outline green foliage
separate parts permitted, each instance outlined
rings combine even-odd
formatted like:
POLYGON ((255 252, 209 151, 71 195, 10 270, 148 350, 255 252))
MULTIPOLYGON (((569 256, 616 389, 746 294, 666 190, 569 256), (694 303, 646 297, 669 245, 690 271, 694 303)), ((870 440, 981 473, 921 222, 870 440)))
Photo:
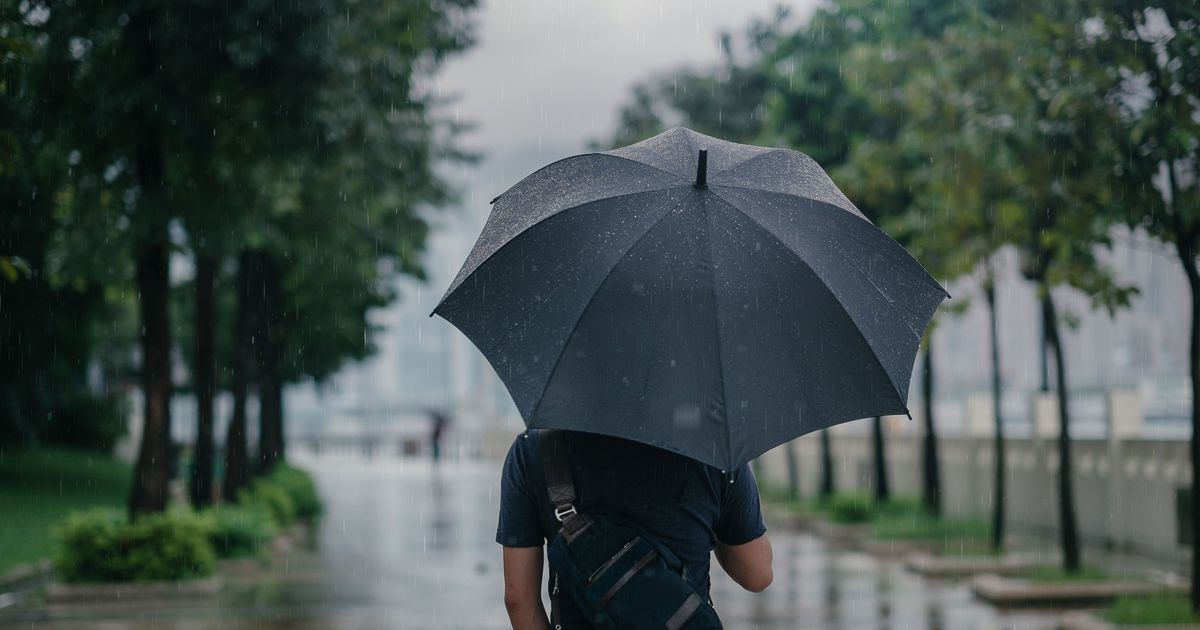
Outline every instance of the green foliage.
POLYGON ((314 482, 311 476, 303 470, 281 463, 274 468, 268 478, 270 482, 284 490, 290 498, 295 509, 295 516, 301 519, 313 519, 319 517, 322 512, 322 505, 314 482))
POLYGON ((123 512, 108 508, 99 508, 88 511, 74 513, 56 530, 60 544, 55 560, 56 570, 63 580, 69 582, 112 582, 180 580, 210 575, 215 565, 215 555, 205 521, 191 512, 175 511, 143 516, 130 523, 123 512))
POLYGON ((0 502, 3 524, 0 528, 0 574, 18 563, 32 562, 51 555, 55 549, 52 527, 64 520, 71 511, 97 506, 117 507, 123 505, 128 495, 131 475, 129 466, 100 453, 54 448, 14 450, 0 447, 0 502))
POLYGON ((209 540, 218 557, 224 558, 253 556, 261 552, 275 535, 277 531, 276 523, 270 513, 260 506, 244 506, 233 505, 214 508, 200 513, 206 522, 209 540))
POLYGON ((867 493, 840 493, 833 496, 829 501, 828 510, 829 517, 834 523, 851 524, 859 524, 869 522, 874 514, 873 498, 867 493))
POLYGON ((288 493, 285 489, 268 478, 257 478, 249 487, 239 492, 238 499, 238 504, 251 508, 261 509, 269 515, 272 521, 277 527, 284 528, 294 523, 296 518, 296 507, 288 493))
POLYGON ((1183 595, 1167 594, 1158 595, 1124 596, 1117 598, 1101 615, 1116 625, 1130 626, 1200 625, 1200 616, 1193 611, 1187 597, 1183 595))

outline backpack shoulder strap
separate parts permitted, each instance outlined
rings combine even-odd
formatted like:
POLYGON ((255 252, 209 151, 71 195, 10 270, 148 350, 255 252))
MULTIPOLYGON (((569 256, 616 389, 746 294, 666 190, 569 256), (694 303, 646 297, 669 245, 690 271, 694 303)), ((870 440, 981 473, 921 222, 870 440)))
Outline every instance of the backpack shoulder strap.
POLYGON ((575 508, 576 494, 567 454, 565 438, 561 431, 553 429, 542 429, 539 433, 539 444, 541 459, 549 497, 556 518, 562 525, 562 533, 569 542, 587 526, 588 520, 578 513, 575 508))

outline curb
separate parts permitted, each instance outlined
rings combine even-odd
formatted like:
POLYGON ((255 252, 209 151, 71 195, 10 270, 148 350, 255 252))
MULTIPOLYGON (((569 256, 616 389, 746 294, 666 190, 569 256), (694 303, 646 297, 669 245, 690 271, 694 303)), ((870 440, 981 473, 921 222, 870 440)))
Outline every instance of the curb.
POLYGON ((75 584, 52 583, 46 587, 46 604, 51 605, 94 604, 100 603, 105 604, 136 602, 148 600, 184 600, 210 597, 219 593, 224 583, 218 576, 198 580, 151 582, 75 584))
POLYGON ((1015 575, 1053 562, 1045 558, 1012 554, 999 557, 985 556, 976 557, 966 556, 949 557, 926 553, 916 553, 907 557, 904 564, 906 568, 922 576, 932 578, 960 578, 983 574, 991 574, 1003 576, 1015 575))
POLYGON ((35 562, 18 564, 0 576, 0 593, 18 590, 31 585, 36 582, 50 578, 53 573, 53 562, 48 558, 41 558, 35 562))
POLYGON ((1186 592, 1176 587, 1148 581, 1112 581, 1039 583, 1003 577, 993 574, 986 574, 973 579, 971 589, 975 596, 998 607, 1005 608, 1035 607, 1054 608, 1088 607, 1104 604, 1120 596, 1153 594, 1167 592, 1186 592))

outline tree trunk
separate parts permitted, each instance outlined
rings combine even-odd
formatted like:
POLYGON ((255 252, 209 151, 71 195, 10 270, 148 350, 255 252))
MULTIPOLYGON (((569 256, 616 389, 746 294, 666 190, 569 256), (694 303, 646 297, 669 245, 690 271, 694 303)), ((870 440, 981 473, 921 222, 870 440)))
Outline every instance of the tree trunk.
POLYGON ((942 510, 940 472, 933 404, 934 384, 932 331, 927 339, 926 348, 923 361, 924 365, 922 385, 925 428, 922 445, 923 475, 924 488, 923 501, 926 512, 933 517, 941 517, 942 510))
POLYGON ((821 469, 819 497, 823 501, 831 498, 835 491, 835 484, 831 437, 829 430, 825 429, 820 431, 820 463, 821 469))
POLYGON ((218 263, 217 259, 210 255, 199 255, 196 259, 194 317, 195 353, 192 382, 197 408, 197 427, 190 487, 191 502, 197 509, 211 504, 213 497, 214 417, 214 399, 216 387, 215 314, 214 286, 218 263))
POLYGON ((260 384, 260 431, 258 473, 267 475, 278 462, 283 460, 283 408, 281 368, 284 333, 282 324, 281 279, 278 267, 267 253, 259 252, 261 276, 261 298, 258 336, 261 341, 258 355, 260 384))
POLYGON ((1006 514, 1005 516, 1006 476, 1005 441, 1003 432, 1002 407, 1002 387, 1000 367, 998 326, 994 280, 994 276, 984 285, 990 320, 990 330, 993 412, 994 418, 994 465, 994 495, 992 533, 992 546, 994 551, 1002 551, 1004 543, 1006 514))
POLYGON ((246 433, 247 419, 246 407, 249 382, 253 372, 254 318, 252 314, 252 289, 256 264, 252 255, 246 250, 239 255, 237 283, 238 302, 235 327, 234 356, 231 389, 233 400, 232 416, 227 431, 224 458, 225 475, 223 486, 223 496, 226 501, 235 501, 239 492, 249 481, 249 458, 246 433))
POLYGON ((1060 523, 1064 568, 1068 573, 1077 573, 1081 566, 1077 524, 1073 492, 1069 406, 1069 391, 1064 358, 1064 352, 1053 298, 1048 287, 1043 287, 1045 292, 1042 300, 1044 328, 1054 356, 1060 426, 1060 433, 1058 442, 1059 458, 1059 477, 1060 523))
POLYGON ((874 489, 876 501, 880 503, 887 502, 890 498, 890 487, 887 468, 882 421, 882 417, 876 416, 873 420, 872 431, 873 459, 875 478, 874 489))
POLYGON ((1051 343, 1044 319, 1042 320, 1039 341, 1040 377, 1040 383, 1039 387, 1041 392, 1050 392, 1049 363, 1049 355, 1051 343))
POLYGON ((794 501, 798 501, 800 497, 799 466, 797 455, 795 450, 796 446, 795 440, 791 440, 785 445, 788 476, 788 495, 790 500, 794 501))
POLYGON ((163 226, 162 234, 139 251, 136 263, 136 278, 140 301, 141 321, 140 339, 142 356, 141 377, 144 400, 144 424, 129 502, 129 512, 134 515, 165 510, 168 499, 170 450, 171 347, 169 313, 169 250, 163 226))
MULTIPOLYGON (((1190 510, 1190 527, 1192 551, 1192 576, 1200 576, 1200 511, 1200 496, 1197 492, 1197 487, 1200 482, 1200 393, 1200 273, 1195 264, 1195 239, 1187 239, 1182 234, 1176 244, 1189 286, 1191 295, 1191 312, 1189 358, 1189 372, 1191 388, 1191 399, 1192 433, 1190 443, 1192 475, 1190 510)), ((1191 589, 1191 602, 1193 610, 1200 613, 1200 579, 1193 577, 1191 589)))

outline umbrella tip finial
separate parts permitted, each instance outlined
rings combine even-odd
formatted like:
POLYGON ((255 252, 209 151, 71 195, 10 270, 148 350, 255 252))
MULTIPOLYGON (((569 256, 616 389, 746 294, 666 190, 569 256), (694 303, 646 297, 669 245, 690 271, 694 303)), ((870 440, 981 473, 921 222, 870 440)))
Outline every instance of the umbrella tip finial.
POLYGON ((695 187, 698 188, 706 188, 707 168, 707 149, 700 149, 699 154, 695 187))

